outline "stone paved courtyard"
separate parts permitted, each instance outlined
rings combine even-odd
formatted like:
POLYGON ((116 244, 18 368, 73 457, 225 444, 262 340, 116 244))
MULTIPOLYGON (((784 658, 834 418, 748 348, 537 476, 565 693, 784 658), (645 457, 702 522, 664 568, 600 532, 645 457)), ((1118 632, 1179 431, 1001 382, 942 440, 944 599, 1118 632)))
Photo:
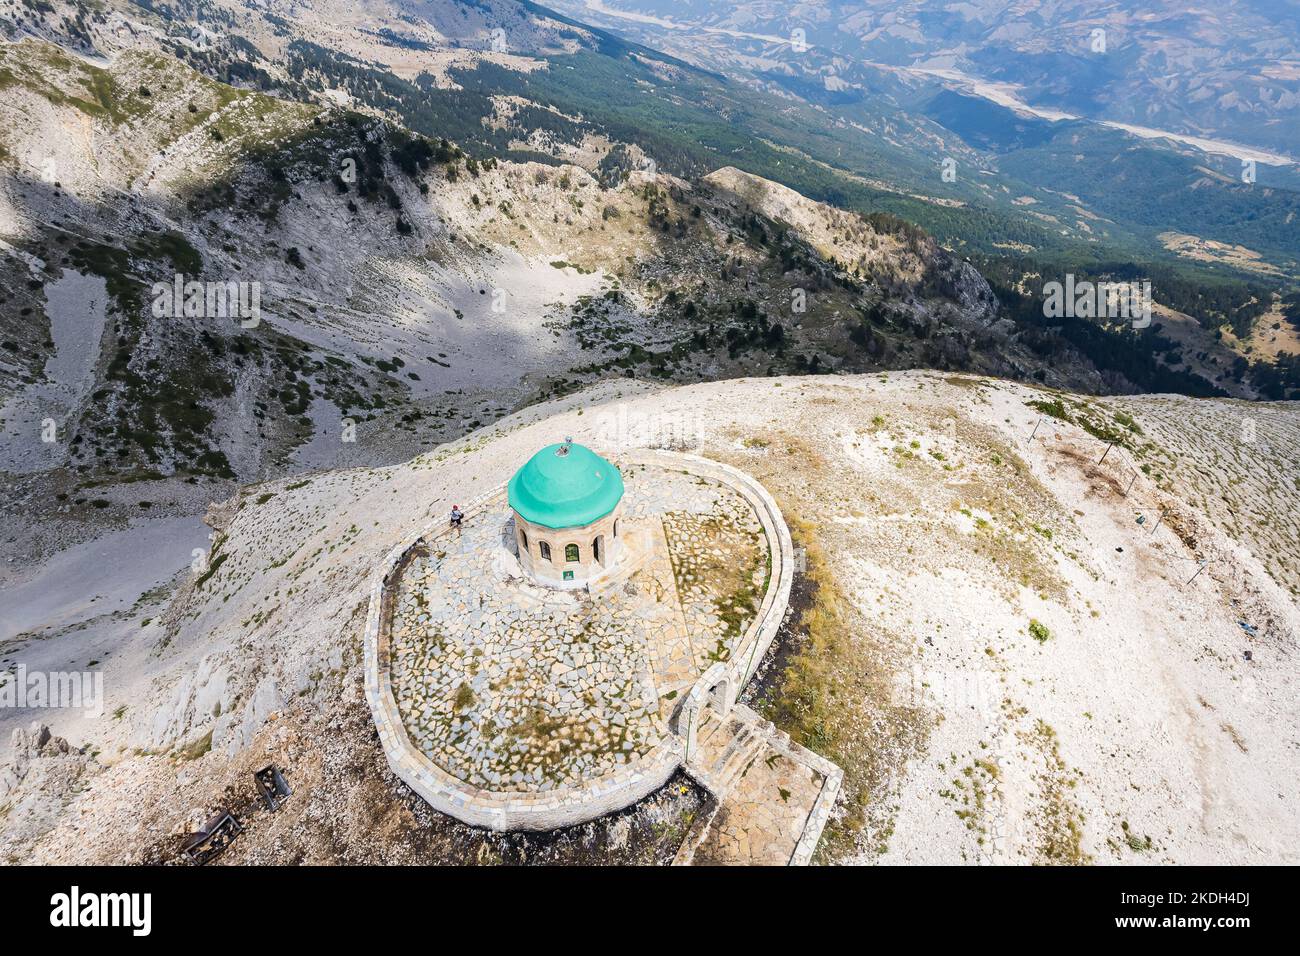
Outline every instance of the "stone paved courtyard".
POLYGON ((497 792, 536 792, 563 788, 618 770, 652 750, 668 732, 667 720, 676 699, 714 661, 727 659, 761 604, 770 564, 766 537, 749 504, 734 490, 694 475, 652 466, 636 465, 623 468, 626 488, 621 536, 626 551, 617 570, 591 593, 554 591, 528 583, 509 549, 513 534, 503 496, 467 518, 460 532, 442 536, 412 558, 397 581, 391 631, 393 694, 410 739, 436 764, 463 782, 497 792))

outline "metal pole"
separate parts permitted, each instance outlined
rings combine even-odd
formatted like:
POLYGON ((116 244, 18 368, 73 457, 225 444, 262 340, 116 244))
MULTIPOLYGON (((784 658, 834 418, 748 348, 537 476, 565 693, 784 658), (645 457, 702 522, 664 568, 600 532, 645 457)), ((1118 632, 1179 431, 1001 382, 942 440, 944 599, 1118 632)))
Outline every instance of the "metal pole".
POLYGON ((1027 440, 1031 442, 1034 438, 1039 427, 1040 427, 1043 420, 1043 416, 1041 414, 1035 425, 1033 430, 1027 440))
POLYGON ((1138 473, 1136 468, 1133 473, 1132 477, 1126 489, 1125 488, 1124 496, 1127 497, 1132 487, 1135 482, 1138 473))
POLYGON ((1102 464, 1109 453, 1110 450, 1114 447, 1115 443, 1111 442, 1108 446, 1102 457, 1097 464, 1102 464))
POLYGON ((1198 569, 1190 579, 1186 582, 1184 586, 1190 585, 1195 579, 1205 568, 1209 563, 1206 561, 1202 561, 1198 569))
MULTIPOLYGON (((746 665, 745 669, 741 674, 741 688, 747 682, 750 669, 754 664, 754 659, 759 643, 759 633, 756 633, 749 660, 746 665)), ((737 690, 737 698, 740 692, 737 690)))
POLYGON ((1165 510, 1162 506, 1157 522, 1153 526, 1149 534, 1154 534, 1155 531, 1159 526, 1162 521, 1165 514, 1165 510))

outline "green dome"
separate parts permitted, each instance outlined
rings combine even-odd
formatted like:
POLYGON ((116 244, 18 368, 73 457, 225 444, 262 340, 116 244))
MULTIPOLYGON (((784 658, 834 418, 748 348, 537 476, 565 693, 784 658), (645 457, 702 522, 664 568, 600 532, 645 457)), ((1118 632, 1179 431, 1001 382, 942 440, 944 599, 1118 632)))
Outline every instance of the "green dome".
POLYGON ((580 527, 591 523, 610 513, 621 499, 624 489, 621 475, 615 466, 582 445, 569 443, 549 445, 538 452, 518 470, 508 483, 509 505, 527 521, 548 528, 580 527))

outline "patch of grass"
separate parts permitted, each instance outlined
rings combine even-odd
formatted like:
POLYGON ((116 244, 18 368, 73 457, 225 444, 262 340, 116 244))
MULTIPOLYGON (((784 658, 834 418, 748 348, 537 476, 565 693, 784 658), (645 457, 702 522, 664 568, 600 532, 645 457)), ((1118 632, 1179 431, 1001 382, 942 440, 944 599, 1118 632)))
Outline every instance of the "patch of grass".
POLYGON ((669 544, 669 557, 679 595, 702 588, 711 600, 724 630, 707 656, 710 661, 727 661, 737 643, 758 612, 770 577, 771 559, 766 539, 761 529, 756 533, 736 525, 725 511, 716 511, 705 516, 673 511, 664 517, 663 528, 669 544), (689 542, 697 536, 701 544, 694 545, 689 542))
POLYGON ((196 579, 195 586, 196 589, 201 588, 216 572, 229 556, 222 554, 213 559, 206 570, 196 579))
POLYGON ((931 723, 923 708, 899 703, 893 690, 894 668, 886 635, 873 633, 835 579, 832 563, 811 524, 797 517, 797 509, 782 507, 797 547, 805 548, 806 570, 800 583, 808 595, 787 626, 798 638, 777 684, 759 703, 766 716, 797 742, 837 763, 844 771, 842 798, 848 810, 828 823, 818 850, 819 859, 835 860, 857 851, 868 832, 877 839, 891 827, 888 797, 895 761, 922 748, 931 723))
POLYGON ((1109 418, 1091 406, 1076 402, 1069 409, 1061 398, 1049 400, 1036 400, 1026 403, 1031 407, 1051 417, 1067 423, 1076 425, 1100 441, 1119 444, 1134 451, 1132 437, 1141 434, 1141 430, 1131 416, 1119 411, 1109 418))
POLYGON ((196 760, 210 752, 212 745, 212 730, 208 733, 192 742, 181 750, 178 755, 182 760, 189 761, 196 760))
POLYGON ((1031 619, 1027 629, 1030 636, 1040 643, 1046 643, 1051 637, 1050 629, 1036 619, 1031 619))
POLYGON ((1033 731, 1027 737, 1028 742, 1040 751, 1045 761, 1045 770, 1037 776, 1040 802, 1034 822, 1037 839, 1036 850, 1039 862, 1056 865, 1080 865, 1092 862, 1092 857, 1082 849, 1084 817, 1074 804, 1069 795, 1077 781, 1077 775, 1070 772, 1059 752, 1059 744, 1055 730, 1040 719, 1036 721, 1033 731))
POLYGON ((961 770, 961 776, 952 780, 956 791, 946 791, 944 795, 951 800, 959 796, 963 806, 955 811, 968 830, 975 834, 977 840, 982 846, 987 836, 987 811, 993 783, 1000 777, 1000 768, 992 761, 977 759, 961 770))
POLYGON ((131 248, 136 255, 159 261, 167 260, 176 271, 192 278, 198 277, 203 271, 204 263, 201 255, 182 233, 172 230, 164 232, 147 234, 134 242, 131 248))
POLYGON ((1121 822, 1121 829, 1123 830, 1125 842, 1132 851, 1139 852, 1146 852, 1152 850, 1154 845, 1150 836, 1139 836, 1130 830, 1130 826, 1126 820, 1121 822))
POLYGON ((1050 417, 1072 424, 1073 420, 1061 399, 1048 400, 1037 400, 1029 402, 1029 406, 1050 417))
POLYGON ((1117 423, 1131 432, 1140 435, 1142 434, 1142 429, 1133 418, 1130 414, 1122 411, 1115 411, 1112 416, 1117 423))

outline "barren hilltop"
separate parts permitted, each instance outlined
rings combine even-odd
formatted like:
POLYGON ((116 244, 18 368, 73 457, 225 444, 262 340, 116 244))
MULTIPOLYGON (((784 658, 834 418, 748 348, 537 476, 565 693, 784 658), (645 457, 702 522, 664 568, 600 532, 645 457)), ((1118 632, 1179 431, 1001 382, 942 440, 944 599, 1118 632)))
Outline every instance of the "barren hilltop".
MULTIPOLYGON (((228 810, 242 825, 217 863, 717 862, 725 849, 694 836, 723 831, 746 851, 799 815, 801 829, 779 861, 839 863, 1300 863, 1296 637, 1300 616, 1300 416, 1300 374, 1294 169, 1237 171, 1233 158, 1132 141, 1081 118, 1058 128, 941 88, 935 67, 880 79, 813 56, 805 82, 729 55, 701 67, 521 0, 0 1, 0 695, 12 694, 26 672, 103 679, 102 712, 4 701, 0 721, 0 862, 183 863, 186 840, 228 810), (760 482, 764 535, 730 552, 699 543, 701 579, 726 562, 747 594, 770 594, 756 674, 703 680, 734 644, 663 654, 681 673, 615 713, 640 723, 590 762, 614 775, 659 746, 665 713, 724 686, 713 729, 733 717, 730 690, 743 684, 743 733, 710 736, 720 767, 745 773, 770 826, 731 807, 684 755, 604 817, 547 833, 490 833, 437 813, 391 771, 363 688, 372 579, 394 552, 427 578, 446 556, 397 546, 498 489, 532 454, 569 436, 599 453, 659 449, 703 455, 760 482), (1042 300, 1056 279, 1154 286, 1151 323, 1109 314, 1050 315, 1042 300), (758 740, 806 759, 803 793, 764 773, 758 740), (256 795, 252 774, 274 765, 293 793, 274 813, 256 795)), ((498 738, 448 705, 426 733, 487 786, 525 770, 475 762, 498 738)), ((631 522, 672 526, 701 475, 675 469, 631 522)), ((719 576, 690 591, 689 607, 732 639, 744 630, 719 576)), ((456 564, 455 588, 495 560, 493 516, 465 519, 480 564, 456 564)), ((655 600, 681 590, 680 561, 664 547, 655 600)), ((611 510, 585 550, 602 567, 620 520, 611 510)), ((414 591, 375 592, 429 623, 414 591)), ((554 781, 533 766, 530 795, 547 804, 554 781)), ((553 726, 529 715, 530 740, 545 752, 553 726)), ((605 659, 602 695, 633 669, 605 659)), ((569 576, 580 612, 601 596, 569 576)), ((442 654, 452 673, 479 648, 442 654)), ((443 652, 438 621, 418 639, 443 652)), ((711 524, 741 525, 739 504, 711 524)))
MULTIPOLYGON (((686 778, 618 815, 548 836, 486 834, 434 814, 388 771, 360 687, 366 579, 383 555, 408 531, 499 485, 536 449, 566 434, 595 447, 674 447, 735 465, 764 483, 787 516, 799 560, 790 615, 745 700, 794 739, 844 768, 844 787, 816 858, 824 862, 1294 863, 1300 838, 1294 813, 1300 757, 1295 659, 1297 554, 1295 406, 1163 397, 1093 399, 973 376, 896 372, 855 376, 757 378, 666 388, 616 380, 509 416, 400 465, 331 471, 245 486, 206 516, 213 535, 204 559, 155 587, 137 546, 117 552, 114 582, 65 619, 17 642, 30 668, 103 667, 111 719, 93 721, 65 712, 50 738, 19 732, 0 795, 3 858, 53 862, 173 861, 183 836, 218 808, 250 802, 249 773, 274 762, 295 791, 277 814, 254 811, 221 862, 667 861, 709 798, 686 778)), ((7 599, 12 613, 37 613, 49 596, 20 584, 7 599)))

